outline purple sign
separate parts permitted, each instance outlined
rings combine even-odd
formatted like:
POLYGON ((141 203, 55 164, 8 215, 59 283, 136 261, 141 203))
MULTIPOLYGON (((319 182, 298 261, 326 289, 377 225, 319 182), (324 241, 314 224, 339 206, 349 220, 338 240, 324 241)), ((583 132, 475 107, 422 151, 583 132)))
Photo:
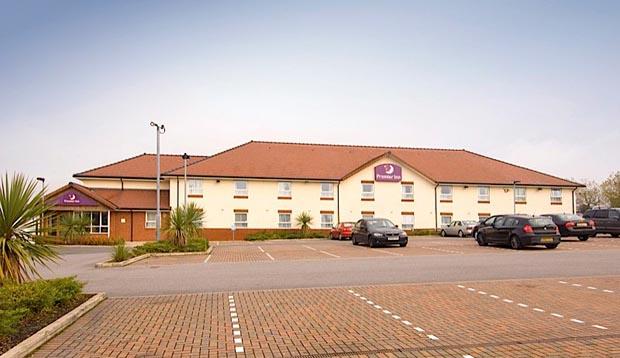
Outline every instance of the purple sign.
POLYGON ((59 206, 67 205, 72 206, 70 205, 81 206, 96 206, 99 204, 91 198, 86 196, 79 192, 74 190, 68 190, 56 198, 55 205, 61 205, 59 206))
POLYGON ((402 179, 402 169, 400 166, 393 164, 382 164, 374 167, 375 175, 375 181, 382 182, 400 182, 402 179))

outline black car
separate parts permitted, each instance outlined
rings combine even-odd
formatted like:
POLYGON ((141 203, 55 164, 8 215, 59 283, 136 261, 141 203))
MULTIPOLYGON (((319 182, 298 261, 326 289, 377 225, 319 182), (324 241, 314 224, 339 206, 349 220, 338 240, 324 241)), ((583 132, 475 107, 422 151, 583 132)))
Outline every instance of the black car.
POLYGON ((615 238, 620 237, 620 208, 609 208, 605 209, 596 209, 588 210, 583 216, 584 218, 593 220, 596 227, 596 234, 602 233, 605 234, 611 234, 615 238))
POLYGON ((476 234, 476 240, 480 246, 485 246, 489 244, 500 244, 509 245, 514 249, 520 249, 525 246, 540 245, 544 245, 550 249, 554 249, 560 244, 560 235, 557 227, 550 218, 539 216, 513 215, 499 215, 488 218, 480 226, 476 234))
POLYGON ((406 233, 395 225, 388 219, 376 218, 371 219, 361 219, 354 225, 351 238, 353 245, 357 245, 361 243, 366 244, 372 247, 397 244, 404 248, 408 242, 408 237, 406 233))
POLYGON ((584 219, 582 216, 575 214, 543 214, 542 216, 551 218, 551 219, 558 227, 561 237, 576 237, 581 241, 585 241, 596 234, 595 224, 593 220, 584 219))

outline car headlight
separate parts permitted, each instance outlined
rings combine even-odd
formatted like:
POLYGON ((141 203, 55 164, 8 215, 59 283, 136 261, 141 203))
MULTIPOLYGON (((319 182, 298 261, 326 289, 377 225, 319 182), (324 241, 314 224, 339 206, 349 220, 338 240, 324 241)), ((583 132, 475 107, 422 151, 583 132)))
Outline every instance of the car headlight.
POLYGON ((373 236, 377 237, 381 237, 384 235, 381 233, 373 233, 373 236))

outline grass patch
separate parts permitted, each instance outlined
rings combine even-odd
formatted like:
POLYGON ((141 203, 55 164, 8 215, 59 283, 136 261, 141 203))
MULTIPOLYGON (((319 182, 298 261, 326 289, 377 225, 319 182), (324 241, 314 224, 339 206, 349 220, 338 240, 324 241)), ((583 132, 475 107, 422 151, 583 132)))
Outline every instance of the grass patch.
POLYGON ((245 240, 250 241, 260 241, 280 239, 292 239, 315 238, 324 238, 328 237, 328 234, 318 231, 315 232, 311 231, 306 232, 298 231, 263 231, 256 233, 247 235, 245 240))
POLYGON ((87 300, 90 297, 82 294, 83 284, 72 277, 57 279, 32 281, 21 284, 5 283, 0 289, 0 353, 5 352, 40 329, 51 323, 60 317, 87 300))

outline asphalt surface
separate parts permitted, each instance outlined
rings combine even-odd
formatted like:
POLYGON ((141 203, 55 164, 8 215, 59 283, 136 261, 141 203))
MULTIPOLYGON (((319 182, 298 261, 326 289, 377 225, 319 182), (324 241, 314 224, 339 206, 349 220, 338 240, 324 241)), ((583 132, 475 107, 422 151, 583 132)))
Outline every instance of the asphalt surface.
MULTIPOLYGON (((440 254, 424 256, 403 256, 344 258, 340 259, 273 261, 223 263, 201 263, 166 265, 133 265, 122 268, 95 269, 93 264, 109 259, 111 247, 64 247, 59 249, 64 260, 43 272, 44 277, 58 277, 73 275, 86 282, 86 292, 105 292, 111 296, 136 296, 187 293, 323 287, 332 287, 404 283, 457 282, 488 280, 620 275, 620 246, 583 251, 525 251, 517 253, 511 250, 496 250, 487 253, 463 255, 440 254)), ((345 242, 330 242, 330 245, 351 245, 345 242)), ((591 239, 586 245, 596 239, 591 239)))

